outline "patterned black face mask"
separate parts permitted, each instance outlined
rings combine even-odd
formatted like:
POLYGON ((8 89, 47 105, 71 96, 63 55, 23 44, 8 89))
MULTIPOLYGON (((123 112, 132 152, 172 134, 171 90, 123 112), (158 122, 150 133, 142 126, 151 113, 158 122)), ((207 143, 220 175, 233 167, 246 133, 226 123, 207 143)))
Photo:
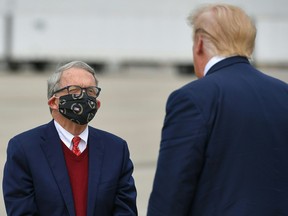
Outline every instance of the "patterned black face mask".
POLYGON ((96 98, 87 95, 86 93, 82 92, 82 95, 70 94, 59 97, 59 111, 63 116, 72 121, 78 124, 82 125, 86 124, 91 121, 94 117, 97 111, 97 107, 96 98))

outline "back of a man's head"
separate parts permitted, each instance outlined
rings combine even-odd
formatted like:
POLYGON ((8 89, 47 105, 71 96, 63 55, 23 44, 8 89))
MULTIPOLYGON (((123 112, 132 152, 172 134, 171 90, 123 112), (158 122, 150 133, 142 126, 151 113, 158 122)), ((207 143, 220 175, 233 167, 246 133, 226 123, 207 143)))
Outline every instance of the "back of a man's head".
POLYGON ((211 55, 230 56, 236 55, 245 56, 248 58, 251 58, 254 48, 255 41, 256 35, 256 29, 254 24, 251 18, 240 8, 232 5, 224 4, 216 4, 214 5, 208 5, 198 8, 193 14, 187 18, 189 22, 193 28, 194 32, 194 38, 196 34, 201 34, 206 42, 205 45, 207 50, 211 55))

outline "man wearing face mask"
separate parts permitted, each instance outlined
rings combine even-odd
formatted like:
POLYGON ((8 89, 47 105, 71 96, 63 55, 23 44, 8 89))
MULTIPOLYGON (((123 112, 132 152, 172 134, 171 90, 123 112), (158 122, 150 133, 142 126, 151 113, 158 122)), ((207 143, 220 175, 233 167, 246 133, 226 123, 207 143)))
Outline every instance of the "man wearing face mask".
POLYGON ((92 68, 84 62, 74 61, 59 68, 48 80, 48 102, 53 120, 47 124, 38 127, 20 134, 10 140, 7 149, 7 159, 4 170, 3 185, 4 200, 8 216, 32 215, 49 216, 86 216, 137 215, 136 200, 136 190, 132 175, 133 165, 130 159, 127 144, 124 140, 110 133, 96 129, 88 125, 95 115, 100 106, 100 102, 97 98, 101 90, 98 86, 98 81, 92 68))

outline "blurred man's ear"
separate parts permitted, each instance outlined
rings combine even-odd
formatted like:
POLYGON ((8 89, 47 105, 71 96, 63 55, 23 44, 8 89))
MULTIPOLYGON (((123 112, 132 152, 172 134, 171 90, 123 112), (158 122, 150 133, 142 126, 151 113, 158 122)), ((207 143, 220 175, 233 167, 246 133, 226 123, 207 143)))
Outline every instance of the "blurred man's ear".
POLYGON ((101 105, 101 102, 98 100, 96 101, 97 105, 97 109, 99 109, 101 105))
POLYGON ((58 108, 58 103, 57 102, 58 98, 53 95, 48 101, 48 104, 51 110, 59 109, 58 108))
POLYGON ((194 42, 195 43, 194 47, 195 45, 195 51, 198 55, 203 53, 204 49, 203 51, 203 38, 201 36, 197 36, 197 37, 194 42))

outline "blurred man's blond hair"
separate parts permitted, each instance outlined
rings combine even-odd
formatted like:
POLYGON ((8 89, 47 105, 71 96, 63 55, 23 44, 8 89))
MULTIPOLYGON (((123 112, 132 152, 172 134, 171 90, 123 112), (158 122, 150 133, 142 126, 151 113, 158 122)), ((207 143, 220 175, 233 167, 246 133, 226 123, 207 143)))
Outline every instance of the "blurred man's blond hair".
POLYGON ((256 29, 252 19, 240 8, 232 5, 224 4, 219 5, 215 4, 216 5, 207 5, 199 8, 198 10, 194 11, 193 15, 189 16, 188 20, 193 29, 194 39, 197 34, 201 34, 204 40, 204 46, 207 52, 212 56, 218 55, 227 57, 228 56, 238 55, 247 57, 247 58, 251 59, 254 48, 255 41, 256 35, 256 29))

